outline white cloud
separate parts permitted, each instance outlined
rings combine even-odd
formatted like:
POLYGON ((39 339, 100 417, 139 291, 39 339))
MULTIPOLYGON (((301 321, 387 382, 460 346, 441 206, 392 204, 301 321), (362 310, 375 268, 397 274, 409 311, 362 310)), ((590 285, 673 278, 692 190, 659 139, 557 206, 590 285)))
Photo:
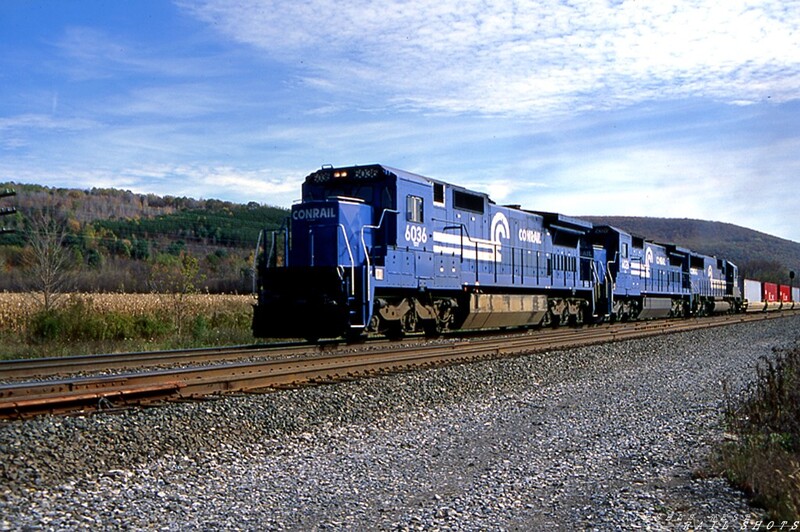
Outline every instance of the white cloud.
POLYGON ((76 118, 60 118, 55 116, 42 114, 31 113, 6 117, 0 117, 0 131, 7 130, 79 130, 85 130, 96 126, 98 124, 90 119, 76 118))
POLYGON ((280 168, 262 168, 245 170, 229 166, 189 164, 152 164, 128 167, 118 174, 95 176, 95 182, 112 183, 114 184, 94 184, 90 186, 111 186, 128 189, 138 193, 152 193, 164 195, 222 199, 244 203, 255 201, 272 205, 289 206, 300 194, 300 185, 306 174, 299 175, 296 170, 288 170, 280 168))
POLYGON ((18 183, 33 183, 55 187, 87 189, 96 188, 114 188, 145 194, 150 193, 180 197, 223 199, 243 203, 251 201, 280 206, 287 206, 300 197, 300 186, 305 175, 293 170, 278 168, 263 168, 247 170, 224 166, 173 164, 130 165, 123 170, 107 167, 99 167, 89 170, 69 166, 20 169, 7 167, 0 161, 0 174, 18 183))
POLYGON ((236 102, 232 101, 230 95, 221 95, 215 89, 199 84, 186 83, 155 87, 135 88, 123 96, 119 96, 103 106, 102 112, 111 115, 120 115, 133 116, 152 115, 183 118, 207 115, 229 110, 236 106, 236 102))
MULTIPOLYGON (((674 218, 692 218, 722 221, 787 237, 796 234, 793 218, 787 218, 787 201, 795 185, 792 177, 800 169, 796 162, 777 172, 759 166, 765 153, 758 147, 727 153, 723 156, 704 147, 676 146, 651 147, 631 145, 624 147, 588 152, 583 159, 573 158, 554 171, 539 171, 536 166, 550 164, 547 159, 529 161, 531 168, 527 175, 535 176, 536 188, 521 180, 507 193, 515 202, 532 209, 554 211, 574 215, 644 216, 674 218)), ((797 139, 772 148, 770 155, 780 159, 800 149, 797 139)))
MULTIPOLYGON (((302 177, 320 165, 384 163, 487 192, 498 202, 573 214, 595 213, 719 218, 766 229, 777 227, 779 193, 753 188, 751 180, 768 179, 771 187, 797 175, 797 145, 778 146, 780 138, 796 136, 795 117, 800 89, 800 2, 593 1, 449 0, 368 1, 186 0, 181 7, 209 25, 183 20, 169 28, 190 28, 169 43, 132 31, 113 32, 101 18, 94 29, 72 27, 55 34, 56 56, 38 56, 42 73, 56 76, 34 92, 9 91, 0 125, 0 176, 62 186, 105 186, 163 194, 288 204, 299 197, 302 177), (235 45, 218 42, 216 29, 235 45), (761 212, 758 218, 747 213, 755 203, 761 212), (767 100, 784 105, 750 105, 767 100), (758 143, 761 151, 741 149, 758 143)), ((781 234, 798 234, 785 224, 781 234)))
POLYGON ((98 126, 97 122, 83 118, 63 118, 50 115, 35 113, 23 114, 5 117, 0 117, 0 149, 12 152, 23 150, 35 145, 40 141, 36 138, 43 133, 59 134, 83 131, 88 131, 98 126))
POLYGON ((52 69, 66 72, 75 80, 80 81, 117 78, 120 74, 127 75, 136 73, 161 76, 172 78, 187 76, 221 76, 230 73, 224 57, 185 56, 185 51, 177 47, 168 53, 157 48, 151 49, 140 41, 127 38, 121 34, 110 34, 106 31, 94 27, 72 26, 64 29, 63 35, 52 43, 59 53, 59 58, 49 58, 45 63, 52 69))
POLYGON ((309 80, 330 90, 351 90, 367 83, 371 98, 378 89, 394 104, 445 111, 532 115, 578 109, 604 108, 655 99, 671 99, 696 96, 741 104, 764 100, 783 101, 797 98, 800 81, 800 6, 795 2, 699 1, 623 2, 613 5, 590 2, 533 1, 431 0, 373 2, 369 0, 341 2, 335 0, 277 1, 206 0, 200 3, 182 2, 183 7, 232 38, 286 63, 303 62, 309 80))

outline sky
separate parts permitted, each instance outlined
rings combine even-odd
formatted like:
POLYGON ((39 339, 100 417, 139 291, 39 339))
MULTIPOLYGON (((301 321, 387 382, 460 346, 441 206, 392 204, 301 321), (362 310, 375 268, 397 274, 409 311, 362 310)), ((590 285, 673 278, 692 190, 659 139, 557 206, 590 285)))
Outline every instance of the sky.
POLYGON ((288 206, 299 199, 302 179, 319 167, 379 163, 489 193, 494 201, 571 215, 612 215, 690 218, 730 222, 800 243, 800 1, 592 0, 273 0, 0 0, 0 180, 72 188, 114 187, 135 192, 288 206))

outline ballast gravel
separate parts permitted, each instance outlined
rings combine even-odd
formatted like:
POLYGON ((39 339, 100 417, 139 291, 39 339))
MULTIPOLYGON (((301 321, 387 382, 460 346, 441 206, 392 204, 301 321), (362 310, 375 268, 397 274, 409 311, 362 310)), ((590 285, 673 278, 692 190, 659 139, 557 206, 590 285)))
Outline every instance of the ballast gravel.
POLYGON ((758 358, 798 344, 800 316, 727 327, 306 388, 83 417, 50 417, 0 424, 0 526, 3 530, 144 529, 183 530, 532 530, 547 528, 611 530, 637 528, 653 530, 739 528, 759 522, 761 514, 723 480, 706 474, 713 447, 723 439, 722 411, 725 401, 742 393, 753 379, 758 358))

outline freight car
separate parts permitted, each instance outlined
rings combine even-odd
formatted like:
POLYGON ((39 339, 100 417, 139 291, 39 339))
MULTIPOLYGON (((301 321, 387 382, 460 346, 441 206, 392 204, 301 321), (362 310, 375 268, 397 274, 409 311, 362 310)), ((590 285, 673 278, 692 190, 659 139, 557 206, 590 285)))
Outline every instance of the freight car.
POLYGON ((789 310, 796 308, 800 308, 798 301, 800 301, 800 288, 787 285, 781 285, 774 283, 745 279, 744 282, 744 300, 743 304, 747 312, 761 312, 766 311, 789 310))
POLYGON ((256 295, 252 327, 255 337, 324 337, 357 336, 369 331, 396 338, 413 331, 434 335, 447 330, 535 326, 696 315, 741 311, 743 301, 735 264, 670 244, 659 244, 614 228, 555 213, 526 210, 517 205, 497 205, 484 193, 378 164, 337 168, 326 166, 308 175, 302 186, 302 201, 292 206, 290 217, 280 231, 262 234, 257 252, 256 295))

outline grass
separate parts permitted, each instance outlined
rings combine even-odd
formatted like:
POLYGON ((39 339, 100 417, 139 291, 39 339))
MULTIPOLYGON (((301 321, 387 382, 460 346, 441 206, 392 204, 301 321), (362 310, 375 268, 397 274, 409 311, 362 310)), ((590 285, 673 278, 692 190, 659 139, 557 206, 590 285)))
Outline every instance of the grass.
POLYGON ((757 379, 742 401, 730 401, 726 409, 726 418, 730 439, 719 449, 718 466, 731 482, 747 493, 755 505, 763 507, 772 521, 800 522, 800 346, 790 350, 776 352, 773 359, 763 357, 757 369, 757 379))
POLYGON ((34 298, 23 294, 1 293, 0 298, 0 359, 64 356, 93 353, 125 352, 253 343, 250 327, 252 299, 248 296, 195 294, 186 295, 160 294, 69 294, 55 310, 41 311, 34 298))

